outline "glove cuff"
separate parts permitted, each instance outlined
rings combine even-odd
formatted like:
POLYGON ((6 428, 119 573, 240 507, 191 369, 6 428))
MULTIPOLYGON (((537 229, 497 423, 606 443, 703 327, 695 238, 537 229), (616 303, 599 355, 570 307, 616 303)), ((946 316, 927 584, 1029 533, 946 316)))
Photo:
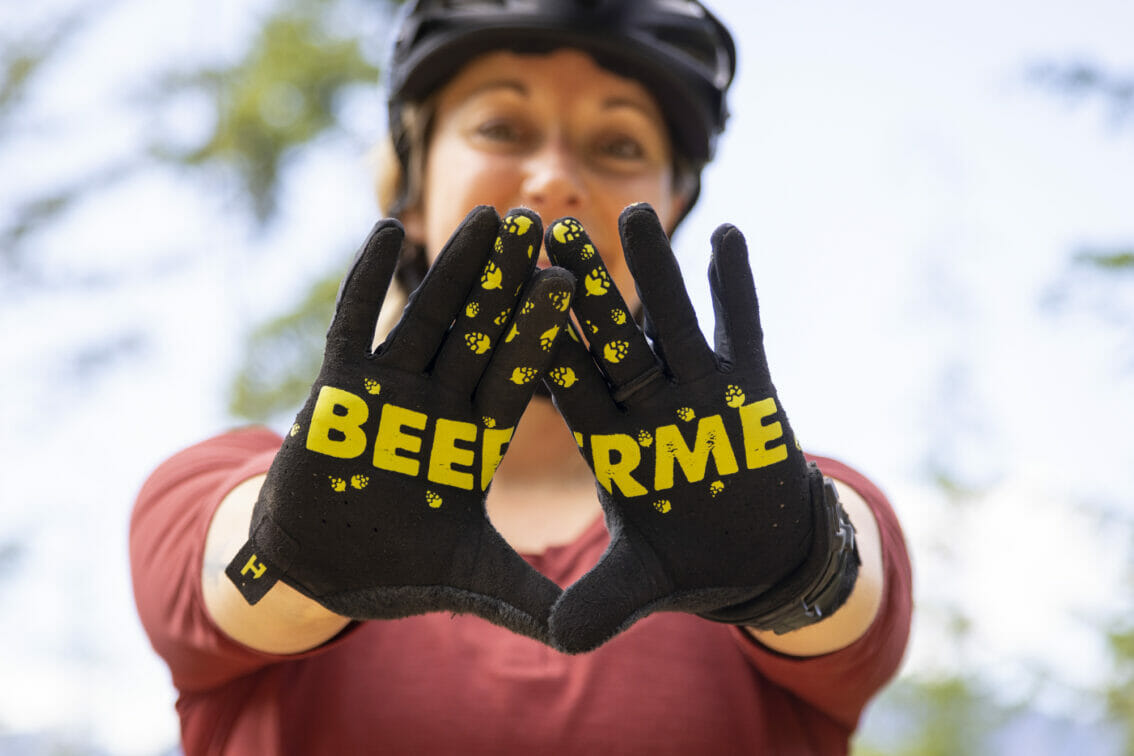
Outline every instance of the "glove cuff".
POLYGON ((832 614, 845 603, 855 584, 861 562, 855 540, 855 529, 839 501, 837 489, 831 479, 824 477, 814 463, 809 463, 808 469, 815 536, 811 554, 803 565, 777 585, 750 600, 699 615, 711 620, 746 626, 782 634, 816 623, 832 614))

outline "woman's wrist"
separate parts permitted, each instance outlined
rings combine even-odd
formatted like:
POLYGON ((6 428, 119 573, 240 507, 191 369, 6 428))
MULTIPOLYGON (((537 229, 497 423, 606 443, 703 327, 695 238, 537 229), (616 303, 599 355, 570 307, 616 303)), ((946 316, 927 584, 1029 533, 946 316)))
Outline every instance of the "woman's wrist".
POLYGON ((227 494, 214 515, 207 534, 201 577, 204 602, 207 613, 220 630, 237 642, 259 651, 277 654, 299 653, 320 645, 340 633, 350 620, 334 613, 282 582, 278 583, 255 605, 249 605, 225 574, 225 567, 247 539, 249 524, 258 493, 264 479, 262 475, 243 482, 227 494))

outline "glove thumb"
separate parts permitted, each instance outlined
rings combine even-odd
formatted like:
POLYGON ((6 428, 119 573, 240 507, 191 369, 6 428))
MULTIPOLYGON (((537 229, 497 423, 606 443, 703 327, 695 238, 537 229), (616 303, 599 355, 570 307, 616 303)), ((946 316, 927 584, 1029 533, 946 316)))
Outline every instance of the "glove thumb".
POLYGON ((562 593, 561 588, 536 570, 509 546, 503 537, 486 521, 479 538, 468 539, 470 546, 454 560, 452 584, 463 589, 470 604, 469 609, 491 621, 551 645, 548 624, 551 608, 562 593))
POLYGON ((668 586, 660 583, 655 577, 661 574, 648 550, 635 548, 630 537, 624 532, 615 536, 598 564, 565 590, 551 611, 550 626, 553 645, 565 652, 573 654, 591 651, 621 632, 643 616, 656 610, 655 602, 670 592, 668 586))

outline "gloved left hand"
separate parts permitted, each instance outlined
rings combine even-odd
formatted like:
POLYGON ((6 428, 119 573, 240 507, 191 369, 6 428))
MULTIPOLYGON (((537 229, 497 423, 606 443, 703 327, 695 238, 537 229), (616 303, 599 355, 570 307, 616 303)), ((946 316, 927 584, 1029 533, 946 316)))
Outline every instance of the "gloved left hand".
POLYGON ((622 245, 645 311, 645 333, 639 329, 579 222, 562 218, 549 227, 544 241, 551 260, 574 273, 578 282, 573 308, 591 352, 579 340, 564 339, 545 381, 596 478, 612 542, 597 565, 565 591, 551 612, 553 641, 569 653, 591 650, 647 614, 663 610, 692 612, 713 620, 784 632, 816 621, 842 604, 854 583, 858 565, 851 526, 829 481, 803 456, 771 380, 765 356, 757 302, 743 237, 733 226, 722 226, 713 234, 709 274, 716 314, 716 350, 704 341, 663 228, 649 205, 627 207, 619 220, 622 245))

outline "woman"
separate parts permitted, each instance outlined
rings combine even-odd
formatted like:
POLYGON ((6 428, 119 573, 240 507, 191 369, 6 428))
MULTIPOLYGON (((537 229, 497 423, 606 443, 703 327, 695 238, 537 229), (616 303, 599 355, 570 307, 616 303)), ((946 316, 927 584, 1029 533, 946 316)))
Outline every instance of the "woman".
POLYGON ((173 674, 187 753, 844 752, 864 705, 897 669, 910 626, 909 566, 897 521, 883 495, 860 474, 830 459, 803 458, 770 382, 741 235, 729 226, 715 233, 710 274, 719 313, 716 355, 701 340, 666 241, 697 198, 700 172, 723 125, 735 54, 727 30, 696 2, 530 2, 409 3, 391 65, 391 151, 380 186, 392 220, 378 223, 343 284, 320 378, 287 439, 260 428, 231 432, 181 453, 157 470, 139 497, 130 531, 135 588, 143 623, 173 674), (535 391, 539 376, 556 400, 535 391), (396 262, 398 282, 382 297, 396 262), (647 322, 648 344, 632 317, 647 322))

